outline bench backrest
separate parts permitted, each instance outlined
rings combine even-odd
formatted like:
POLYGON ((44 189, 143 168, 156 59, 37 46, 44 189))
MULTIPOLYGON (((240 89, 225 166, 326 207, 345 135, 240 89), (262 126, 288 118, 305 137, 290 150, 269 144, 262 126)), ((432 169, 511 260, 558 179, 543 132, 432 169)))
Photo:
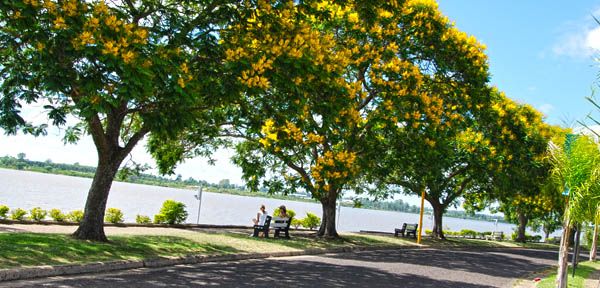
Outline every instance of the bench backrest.
POLYGON ((418 224, 407 224, 405 229, 407 230, 405 231, 416 231, 417 229, 418 224))
POLYGON ((291 218, 288 218, 274 217, 272 221, 274 222, 271 225, 272 228, 287 228, 290 226, 291 222, 291 218))
POLYGON ((266 216, 266 218, 264 224, 262 226, 266 228, 269 228, 271 220, 272 220, 272 217, 270 216, 266 216))

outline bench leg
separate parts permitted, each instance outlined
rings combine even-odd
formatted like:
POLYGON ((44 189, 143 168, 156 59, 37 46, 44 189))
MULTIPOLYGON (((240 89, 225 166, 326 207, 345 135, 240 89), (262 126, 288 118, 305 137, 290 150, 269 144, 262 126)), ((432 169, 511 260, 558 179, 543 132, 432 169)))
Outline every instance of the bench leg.
POLYGON ((252 237, 258 237, 259 231, 258 229, 254 229, 254 231, 252 237))
POLYGON ((266 229, 264 232, 265 238, 269 238, 269 229, 266 229))

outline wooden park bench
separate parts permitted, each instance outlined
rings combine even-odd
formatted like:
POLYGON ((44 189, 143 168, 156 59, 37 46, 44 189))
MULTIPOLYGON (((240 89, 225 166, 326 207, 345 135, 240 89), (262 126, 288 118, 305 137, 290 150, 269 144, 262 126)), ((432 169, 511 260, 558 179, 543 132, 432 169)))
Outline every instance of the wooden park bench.
POLYGON ((260 232, 263 232, 265 238, 266 238, 270 237, 268 236, 270 227, 270 224, 272 217, 267 215, 265 221, 263 225, 255 225, 253 226, 254 230, 252 237, 258 237, 260 232))
POLYGON ((504 239, 504 235, 502 231, 494 231, 492 234, 488 235, 485 236, 485 239, 488 240, 493 240, 500 241, 504 239))
POLYGON ((272 220, 273 222, 271 226, 274 230, 274 237, 280 237, 280 232, 284 232, 284 237, 289 239, 290 238, 289 234, 289 230, 291 223, 292 218, 286 218, 274 217, 272 220))
POLYGON ((397 238, 399 234, 403 236, 401 237, 407 237, 410 235, 411 235, 415 238, 416 238, 417 228, 418 228, 418 224, 411 224, 403 223, 403 224, 402 228, 396 228, 394 234, 397 238))

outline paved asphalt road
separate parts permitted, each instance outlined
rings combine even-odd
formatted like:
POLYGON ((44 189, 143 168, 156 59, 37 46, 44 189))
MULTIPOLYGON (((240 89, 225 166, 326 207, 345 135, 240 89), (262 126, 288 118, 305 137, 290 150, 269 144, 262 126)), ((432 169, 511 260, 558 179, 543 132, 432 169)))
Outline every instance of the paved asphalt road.
POLYGON ((511 287, 514 280, 531 272, 542 270, 556 264, 557 253, 551 251, 512 249, 457 250, 449 251, 434 249, 404 249, 393 250, 292 257, 187 265, 154 269, 139 269, 112 273, 66 277, 56 277, 37 280, 0 283, 0 286, 17 287, 184 287, 209 286, 242 287, 441 287, 511 287))

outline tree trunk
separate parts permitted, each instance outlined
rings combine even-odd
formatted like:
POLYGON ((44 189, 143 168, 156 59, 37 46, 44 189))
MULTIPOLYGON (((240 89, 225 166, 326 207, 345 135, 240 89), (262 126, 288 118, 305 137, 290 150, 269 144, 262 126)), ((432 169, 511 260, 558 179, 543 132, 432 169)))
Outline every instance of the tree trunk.
POLYGON ((332 238, 338 238, 339 236, 336 229, 336 201, 321 200, 323 212, 323 217, 320 228, 317 234, 319 237, 332 238))
POLYGON ((434 201, 430 201, 428 200, 432 206, 433 210, 434 221, 433 225, 432 234, 432 238, 445 239, 445 237, 443 233, 443 215, 445 207, 442 205, 434 201))
POLYGON ((84 240, 107 241, 104 231, 104 218, 108 196, 115 176, 122 161, 112 160, 106 155, 99 155, 98 166, 91 186, 89 190, 84 212, 84 217, 80 224, 78 229, 72 234, 75 238, 84 240))
POLYGON ((526 242, 526 228, 528 221, 528 219, 524 213, 520 211, 518 211, 518 224, 517 237, 514 241, 524 243, 526 242))
POLYGON ((551 232, 550 233, 550 229, 548 229, 545 225, 543 229, 544 233, 544 242, 547 243, 548 243, 549 239, 549 236, 551 232))
POLYGON ((598 223, 595 223, 594 226, 594 230, 592 238, 592 246, 590 250, 589 259, 590 261, 594 261, 596 260, 597 248, 598 229, 598 223))
POLYGON ((558 263, 559 265, 556 278, 556 288, 567 288, 568 272, 568 263, 569 243, 571 227, 570 223, 570 219, 566 215, 563 224, 563 233, 561 239, 560 249, 559 254, 559 259, 558 263))

